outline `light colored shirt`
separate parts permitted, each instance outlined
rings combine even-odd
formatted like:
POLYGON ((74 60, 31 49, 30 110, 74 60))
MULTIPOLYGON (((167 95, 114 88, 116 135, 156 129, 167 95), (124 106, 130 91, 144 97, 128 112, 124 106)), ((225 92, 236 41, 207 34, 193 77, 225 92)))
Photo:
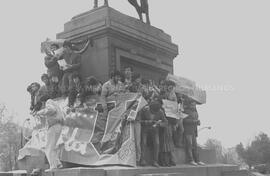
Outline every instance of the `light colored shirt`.
POLYGON ((119 81, 116 85, 113 81, 113 80, 110 79, 110 80, 103 84, 102 89, 101 96, 103 97, 107 97, 115 93, 119 93, 124 91, 124 87, 122 83, 119 81))
POLYGON ((103 84, 101 94, 101 101, 103 102, 101 102, 104 109, 107 109, 106 100, 106 98, 115 93, 125 92, 124 91, 125 89, 123 83, 119 81, 116 85, 113 81, 113 80, 110 79, 110 80, 103 84))

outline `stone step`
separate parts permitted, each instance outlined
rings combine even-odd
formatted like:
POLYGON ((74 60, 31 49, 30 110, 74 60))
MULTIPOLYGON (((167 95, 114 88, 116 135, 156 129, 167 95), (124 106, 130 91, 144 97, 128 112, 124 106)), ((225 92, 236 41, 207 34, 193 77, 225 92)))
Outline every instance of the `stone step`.
POLYGON ((151 174, 139 174, 136 176, 188 176, 186 174, 182 173, 160 173, 158 174, 155 173, 151 174))
POLYGON ((26 171, 20 171, 22 172, 15 171, 11 171, 9 172, 0 172, 0 176, 27 176, 27 175, 26 171))
POLYGON ((227 171, 223 172, 223 176, 254 176, 252 175, 251 174, 249 171, 246 170, 239 170, 235 171, 227 171))

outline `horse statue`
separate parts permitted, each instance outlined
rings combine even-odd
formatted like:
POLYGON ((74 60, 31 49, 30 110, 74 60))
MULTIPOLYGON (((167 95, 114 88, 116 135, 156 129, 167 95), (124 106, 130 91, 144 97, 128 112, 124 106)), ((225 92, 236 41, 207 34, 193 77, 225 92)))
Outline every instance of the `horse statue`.
MULTIPOLYGON (((98 6, 98 0, 94 0, 94 8, 97 8, 98 6)), ((108 0, 104 0, 104 6, 108 6, 108 0)))
MULTIPOLYGON (((146 23, 150 25, 149 10, 148 0, 140 0, 140 6, 137 1, 138 0, 128 0, 129 3, 133 6, 134 6, 138 14, 141 21, 143 21, 143 18, 142 14, 144 13, 146 16, 146 23)), ((94 8, 97 8, 98 6, 98 0, 94 0, 94 8)), ((108 0, 104 0, 104 6, 108 6, 108 0)))
POLYGON ((128 0, 129 3, 133 6, 134 6, 138 14, 141 21, 143 21, 142 13, 143 15, 143 12, 146 16, 146 23, 150 25, 149 10, 148 0, 140 0, 141 7, 138 3, 137 0, 128 0))

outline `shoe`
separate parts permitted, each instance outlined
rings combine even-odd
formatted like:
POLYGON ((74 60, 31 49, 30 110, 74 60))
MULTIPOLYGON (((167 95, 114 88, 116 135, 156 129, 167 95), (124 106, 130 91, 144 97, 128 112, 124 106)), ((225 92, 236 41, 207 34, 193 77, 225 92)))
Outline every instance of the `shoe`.
POLYGON ((63 163, 59 163, 57 166, 57 169, 63 169, 64 168, 62 164, 63 163))
POLYGON ((158 164, 162 167, 167 167, 169 165, 165 164, 167 163, 161 162, 158 164))
POLYGON ((200 161, 196 163, 198 164, 196 165, 201 165, 202 166, 206 164, 200 161))
POLYGON ((42 174, 42 170, 39 168, 35 168, 37 169, 34 169, 30 175, 33 176, 41 176, 42 174))
POLYGON ((159 164, 155 161, 152 165, 155 167, 160 167, 159 164))
POLYGON ((175 162, 171 160, 170 162, 170 166, 176 166, 176 163, 175 162))
POLYGON ((198 166, 198 164, 196 162, 192 161, 187 164, 194 166, 198 166))
POLYGON ((146 166, 147 164, 145 160, 141 160, 140 162, 140 166, 146 166))

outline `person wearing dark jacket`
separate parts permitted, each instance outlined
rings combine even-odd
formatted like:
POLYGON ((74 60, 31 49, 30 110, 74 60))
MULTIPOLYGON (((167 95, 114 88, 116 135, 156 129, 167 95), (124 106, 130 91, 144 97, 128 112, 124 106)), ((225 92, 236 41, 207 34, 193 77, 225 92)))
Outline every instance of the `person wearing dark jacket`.
POLYGON ((82 92, 80 98, 81 104, 82 106, 85 102, 88 96, 95 95, 100 95, 101 93, 102 85, 95 77, 91 76, 87 78, 86 77, 85 83, 84 81, 82 92))
POLYGON ((51 85, 49 77, 47 74, 42 74, 41 79, 41 81, 45 84, 41 86, 39 90, 38 95, 40 97, 46 95, 50 97, 50 87, 51 85))
POLYGON ((132 80, 130 85, 129 88, 129 92, 138 93, 141 91, 142 90, 140 90, 142 86, 141 83, 141 75, 138 73, 137 73, 132 76, 132 80))
POLYGON ((56 77, 52 77, 50 80, 50 89, 51 99, 52 99, 56 98, 61 97, 61 89, 60 85, 61 86, 59 82, 59 79, 56 77))
POLYGON ((74 86, 69 90, 68 101, 68 105, 69 107, 73 107, 77 97, 80 97, 82 95, 83 89, 84 88, 82 84, 81 80, 78 74, 77 73, 73 73, 71 77, 72 83, 74 86))
POLYGON ((167 123, 164 113, 161 109, 161 104, 157 101, 153 101, 141 111, 141 117, 142 133, 141 131, 142 139, 142 151, 141 160, 140 164, 143 166, 147 164, 144 158, 146 155, 146 149, 149 137, 152 139, 154 153, 152 166, 159 167, 158 160, 158 158, 160 150, 160 143, 159 130, 163 125, 163 123, 167 123))
POLYGON ((185 148, 186 150, 186 161, 191 165, 197 166, 198 165, 204 165, 204 163, 199 161, 199 156, 197 148, 197 138, 198 134, 197 127, 198 126, 200 125, 200 121, 198 118, 198 113, 196 107, 196 102, 191 99, 187 97, 186 96, 183 103, 184 107, 184 113, 188 115, 183 121, 184 129, 185 148))
POLYGON ((72 50, 72 45, 70 41, 65 41, 63 45, 64 49, 63 55, 59 57, 61 61, 63 59, 66 64, 65 66, 60 66, 60 69, 62 69, 64 74, 62 78, 62 83, 61 85, 62 93, 65 97, 72 88, 73 90, 74 85, 72 79, 72 75, 77 73, 78 75, 81 64, 81 55, 76 53, 72 50))

